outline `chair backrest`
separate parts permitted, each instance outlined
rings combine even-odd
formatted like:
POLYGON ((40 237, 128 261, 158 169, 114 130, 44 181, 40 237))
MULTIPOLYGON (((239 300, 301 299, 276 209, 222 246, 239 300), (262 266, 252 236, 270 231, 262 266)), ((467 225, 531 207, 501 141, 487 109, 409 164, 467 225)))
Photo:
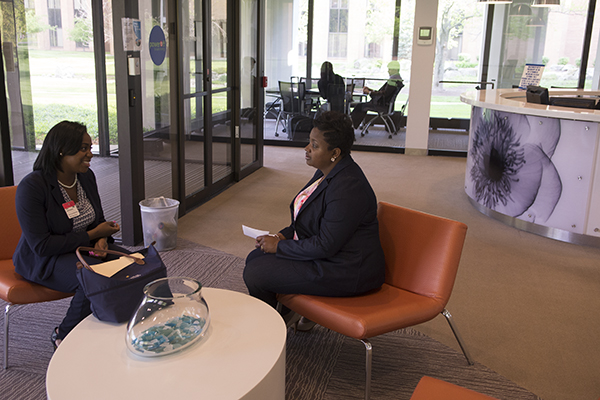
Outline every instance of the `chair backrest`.
POLYGON ((378 204, 378 217, 381 243, 385 254, 386 274, 385 282, 390 285, 425 296, 437 299, 445 306, 451 294, 457 271, 467 230, 467 226, 463 223, 383 202, 378 204))
POLYGON ((331 106, 331 110, 343 113, 345 110, 345 84, 328 84, 327 91, 327 99, 331 106))
POLYGON ((395 104, 397 97, 404 85, 402 82, 399 82, 392 96, 389 100, 388 107, 388 114, 392 114, 394 112, 395 104))
POLYGON ((304 82, 307 88, 309 89, 313 89, 318 87, 318 83, 319 79, 317 78, 311 78, 309 79, 304 77, 300 77, 300 82, 304 82))
POLYGON ((302 103, 305 97, 305 82, 293 82, 279 81, 279 88, 283 106, 283 111, 290 113, 299 113, 303 112, 302 103))
POLYGON ((361 93, 365 85, 365 78, 353 78, 351 79, 354 86, 354 90, 357 90, 358 92, 359 88, 361 93))
POLYGON ((0 187, 0 218, 2 221, 2 227, 0 230, 0 259, 3 260, 11 259, 21 236, 21 228, 16 214, 15 199, 17 186, 10 186, 6 187, 0 187))

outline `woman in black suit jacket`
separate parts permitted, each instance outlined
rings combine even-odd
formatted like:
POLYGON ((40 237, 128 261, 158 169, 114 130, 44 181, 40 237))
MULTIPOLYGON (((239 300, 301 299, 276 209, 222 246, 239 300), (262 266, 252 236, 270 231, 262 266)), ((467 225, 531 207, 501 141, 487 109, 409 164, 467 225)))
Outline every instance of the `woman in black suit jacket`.
POLYGON ((119 231, 119 225, 114 222, 106 222, 104 216, 94 174, 89 168, 92 157, 92 141, 84 125, 75 122, 63 121, 54 126, 45 137, 41 150, 34 164, 34 171, 26 176, 18 185, 16 197, 16 211, 22 231, 21 237, 13 257, 16 272, 26 279, 59 291, 75 293, 66 315, 61 324, 52 334, 52 341, 55 347, 81 320, 91 313, 89 300, 85 296, 76 276, 76 249, 80 246, 90 246, 98 249, 85 259, 91 264, 99 263, 107 256, 101 250, 112 249, 126 251, 109 243, 113 242, 111 235, 119 231))
MULTIPOLYGON (((305 149, 306 163, 317 170, 312 178, 291 203, 292 223, 275 235, 257 237, 256 249, 248 255, 244 272, 244 279, 250 294, 276 308, 276 293, 333 296, 354 296, 380 287, 384 283, 385 268, 383 251, 379 239, 376 197, 366 177, 350 155, 350 149, 355 138, 351 120, 344 114, 331 111, 323 114, 315 120, 309 144, 305 149)), ((284 312, 284 318, 288 324, 293 316, 284 312)))

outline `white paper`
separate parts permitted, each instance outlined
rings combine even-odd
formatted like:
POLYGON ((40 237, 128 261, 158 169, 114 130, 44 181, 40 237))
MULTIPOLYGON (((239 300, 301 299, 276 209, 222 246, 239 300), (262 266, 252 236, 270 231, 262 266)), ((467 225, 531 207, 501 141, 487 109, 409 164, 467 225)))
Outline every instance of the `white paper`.
POLYGON ((138 19, 127 18, 123 17, 122 20, 123 51, 141 51, 141 21, 138 19))
MULTIPOLYGON (((89 266, 97 273, 109 277, 113 276, 115 274, 132 263, 134 261, 128 257, 123 256, 118 259, 94 265, 89 266)), ((145 257, 139 253, 135 253, 130 256, 141 258, 143 259, 145 257)))
POLYGON ((541 80, 544 69, 544 64, 526 64, 520 81, 519 88, 523 89, 527 89, 529 85, 538 86, 541 80))
POLYGON ((242 227, 244 235, 248 236, 255 239, 259 236, 268 235, 269 235, 269 231, 260 230, 256 229, 243 225, 242 226, 242 227))

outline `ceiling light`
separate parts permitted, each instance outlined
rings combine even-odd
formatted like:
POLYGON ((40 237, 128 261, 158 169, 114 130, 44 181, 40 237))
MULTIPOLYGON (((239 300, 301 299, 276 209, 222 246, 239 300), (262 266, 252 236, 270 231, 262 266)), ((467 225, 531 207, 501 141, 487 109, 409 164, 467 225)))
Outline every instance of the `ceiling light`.
POLYGON ((531 7, 527 4, 520 3, 518 4, 514 4, 511 6, 509 15, 514 16, 528 16, 532 15, 531 7))

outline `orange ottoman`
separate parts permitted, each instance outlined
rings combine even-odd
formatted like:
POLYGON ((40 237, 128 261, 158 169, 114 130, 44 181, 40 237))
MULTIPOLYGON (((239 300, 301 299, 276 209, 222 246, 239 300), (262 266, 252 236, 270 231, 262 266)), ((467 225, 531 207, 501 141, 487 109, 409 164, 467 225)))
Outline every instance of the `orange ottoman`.
POLYGON ((462 387, 443 381, 430 377, 424 376, 419 382, 412 395, 411 400, 476 400, 496 400, 496 399, 462 387))

